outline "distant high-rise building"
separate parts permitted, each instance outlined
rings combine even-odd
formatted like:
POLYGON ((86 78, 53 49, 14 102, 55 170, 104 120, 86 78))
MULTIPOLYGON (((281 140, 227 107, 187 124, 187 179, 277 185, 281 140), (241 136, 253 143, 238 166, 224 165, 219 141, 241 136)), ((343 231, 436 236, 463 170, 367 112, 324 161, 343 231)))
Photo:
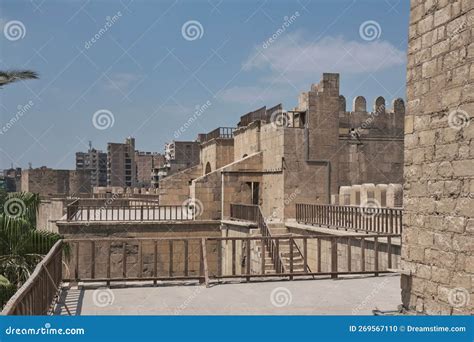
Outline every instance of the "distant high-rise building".
POLYGON ((156 187, 157 182, 158 180, 155 176, 156 170, 160 168, 164 165, 165 160, 163 155, 159 153, 153 152, 149 152, 135 151, 136 174, 138 187, 156 187))
POLYGON ((193 166, 197 165, 200 161, 200 143, 197 141, 173 141, 165 145, 165 163, 164 167, 160 171, 160 175, 170 175, 193 166))
POLYGON ((98 186, 107 186, 107 153, 94 149, 90 143, 88 152, 76 152, 76 170, 91 170, 91 184, 93 187, 98 186))
POLYGON ((107 154, 107 186, 134 187, 137 185, 135 154, 135 139, 129 136, 125 141, 125 143, 108 143, 107 154))
POLYGON ((9 169, 7 169, 3 170, 3 185, 1 186, 0 187, 7 191, 8 192, 15 192, 20 191, 21 183, 21 175, 22 169, 20 168, 13 168, 13 166, 9 169))

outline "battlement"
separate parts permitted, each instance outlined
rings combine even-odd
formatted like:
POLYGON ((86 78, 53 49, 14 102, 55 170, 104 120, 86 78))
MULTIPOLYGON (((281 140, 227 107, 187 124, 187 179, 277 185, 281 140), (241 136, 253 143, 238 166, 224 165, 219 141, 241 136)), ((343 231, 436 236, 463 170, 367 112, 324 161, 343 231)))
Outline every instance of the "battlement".
POLYGON ((373 103, 373 111, 367 111, 367 102, 364 96, 358 96, 353 99, 351 112, 346 110, 346 98, 340 94, 339 99, 339 120, 340 134, 345 135, 351 132, 357 131, 360 136, 400 136, 403 132, 405 109, 405 105, 403 99, 399 98, 392 100, 391 108, 387 108, 384 97, 380 96, 375 99, 373 103))

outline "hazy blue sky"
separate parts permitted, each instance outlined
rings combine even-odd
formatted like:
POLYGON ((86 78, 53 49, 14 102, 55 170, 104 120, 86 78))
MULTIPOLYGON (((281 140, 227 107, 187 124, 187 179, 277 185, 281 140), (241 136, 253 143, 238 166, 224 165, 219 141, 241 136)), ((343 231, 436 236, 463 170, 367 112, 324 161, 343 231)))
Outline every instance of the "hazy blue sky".
POLYGON ((376 96, 383 95, 389 104, 394 97, 405 97, 405 75, 409 1, 402 0, 344 1, 141 1, 99 1, 1 0, 0 5, 0 69, 26 68, 36 70, 41 79, 4 86, 0 91, 0 167, 5 168, 11 165, 25 167, 31 162, 33 167, 74 168, 74 152, 87 149, 88 140, 92 140, 94 147, 106 150, 106 142, 120 142, 130 135, 135 137, 138 150, 163 152, 164 143, 175 138, 175 133, 194 113, 196 107, 210 102, 209 106, 177 140, 194 140, 198 133, 209 131, 218 126, 235 126, 240 115, 264 105, 271 106, 281 102, 286 110, 295 106, 298 94, 319 81, 322 72, 339 72, 341 76, 341 93, 346 96, 349 108, 355 95, 365 95, 370 108, 376 96), (103 116, 113 119, 113 125, 105 120, 103 116), (182 26, 186 23, 190 26, 188 31, 182 26))

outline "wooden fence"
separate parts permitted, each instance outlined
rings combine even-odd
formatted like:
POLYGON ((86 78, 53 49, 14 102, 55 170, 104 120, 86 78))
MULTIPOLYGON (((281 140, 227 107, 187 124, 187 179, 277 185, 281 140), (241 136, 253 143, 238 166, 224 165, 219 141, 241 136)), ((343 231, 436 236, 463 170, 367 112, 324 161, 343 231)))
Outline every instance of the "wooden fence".
POLYGON ((2 314, 9 315, 46 315, 51 310, 56 298, 59 294, 60 286, 62 279, 63 241, 58 241, 49 252, 37 266, 29 278, 25 283, 8 302, 3 309, 2 314))
POLYGON ((67 207, 67 220, 70 221, 179 221, 194 220, 195 216, 195 209, 189 206, 173 205, 130 205, 126 206, 118 205, 106 205, 101 206, 95 205, 81 205, 74 202, 67 207))
POLYGON ((296 220, 300 223, 325 226, 329 228, 341 229, 359 231, 370 233, 397 234, 401 234, 403 210, 402 208, 383 208, 371 207, 349 206, 309 204, 296 204, 296 220))
POLYGON ((249 237, 177 238, 100 238, 68 239, 58 242, 38 265, 32 275, 8 303, 2 313, 9 315, 47 315, 56 302, 62 281, 75 282, 104 282, 108 285, 115 281, 169 281, 198 280, 207 285, 212 281, 237 278, 248 280, 266 278, 279 279, 286 278, 291 280, 298 277, 330 276, 334 278, 343 275, 388 273, 393 268, 398 268, 400 256, 400 244, 393 241, 400 239, 400 235, 388 234, 359 235, 337 236, 324 235, 271 237, 267 236, 249 237), (275 264, 274 259, 266 254, 264 249, 274 245, 273 254, 278 256, 279 264, 275 264), (62 253, 64 244, 68 244, 69 256, 63 265, 62 253))

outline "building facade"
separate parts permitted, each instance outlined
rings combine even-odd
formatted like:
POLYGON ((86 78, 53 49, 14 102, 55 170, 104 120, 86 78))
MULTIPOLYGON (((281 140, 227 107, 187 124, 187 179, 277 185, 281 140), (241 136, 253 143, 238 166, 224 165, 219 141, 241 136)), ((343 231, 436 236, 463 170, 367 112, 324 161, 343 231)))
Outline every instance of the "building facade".
POLYGON ((107 185, 107 153, 94 149, 91 145, 87 152, 76 152, 76 170, 89 170, 91 174, 91 185, 94 187, 100 186, 101 187, 107 185))
POLYGON ((38 193, 43 198, 58 196, 69 196, 73 197, 82 194, 92 194, 91 177, 89 170, 61 170, 42 167, 41 168, 22 170, 21 183, 21 191, 26 192, 38 193))
POLYGON ((136 186, 137 178, 136 174, 135 153, 135 139, 129 136, 124 143, 108 143, 107 152, 107 186, 130 187, 136 186))
POLYGON ((157 174, 158 170, 164 166, 165 162, 164 156, 162 154, 154 152, 148 152, 136 151, 135 154, 136 171, 137 181, 136 183, 138 187, 157 187, 157 174))
POLYGON ((374 100, 374 111, 368 111, 365 98, 361 96, 355 98, 350 110, 346 110, 346 100, 339 92, 339 74, 325 73, 318 84, 313 84, 309 91, 300 94, 297 107, 290 110, 284 110, 281 104, 269 108, 263 107, 242 116, 236 128, 220 129, 199 137, 208 137, 200 143, 200 160, 198 164, 160 181, 160 203, 176 204, 188 197, 202 205, 202 218, 211 219, 228 217, 231 203, 258 204, 269 221, 282 221, 295 217, 295 206, 296 202, 320 204, 336 202, 340 187, 368 183, 401 183, 403 176, 403 127, 405 108, 402 98, 393 100, 390 108, 386 108, 385 99, 380 97, 374 100))
POLYGON ((171 175, 181 171, 199 164, 200 158, 200 143, 197 141, 173 141, 165 145, 165 163, 159 172, 162 177, 171 175))

